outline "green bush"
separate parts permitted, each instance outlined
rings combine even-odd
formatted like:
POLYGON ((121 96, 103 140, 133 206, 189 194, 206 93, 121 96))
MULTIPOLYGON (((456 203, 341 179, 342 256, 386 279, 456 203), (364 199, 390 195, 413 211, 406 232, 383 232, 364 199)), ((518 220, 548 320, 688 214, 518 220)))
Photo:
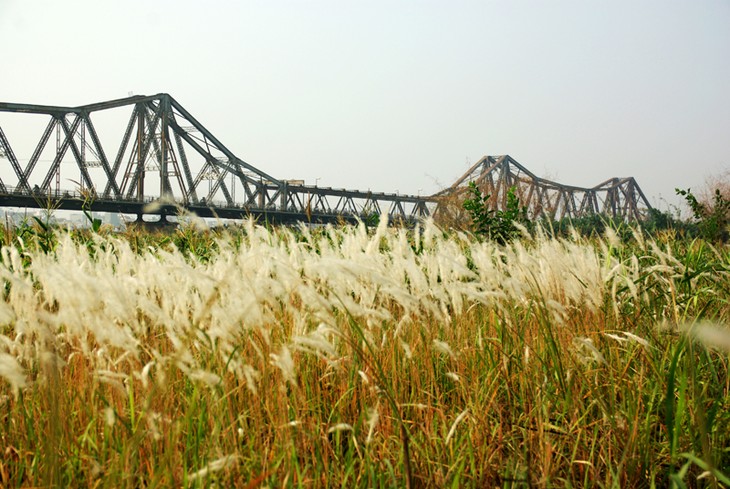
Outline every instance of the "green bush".
POLYGON ((491 195, 482 193, 474 182, 470 182, 468 187, 472 198, 467 198, 463 204, 464 209, 469 212, 472 220, 473 231, 477 234, 482 235, 501 244, 507 243, 520 235, 519 225, 528 229, 532 227, 527 215, 527 206, 521 206, 513 186, 508 190, 505 210, 492 209, 489 203, 491 195))
POLYGON ((683 197, 690 208, 697 225, 701 237, 709 241, 726 243, 728 240, 728 224, 730 212, 730 200, 726 200, 719 189, 716 189, 713 197, 713 201, 710 205, 700 202, 693 194, 690 189, 684 190, 677 188, 675 190, 677 194, 683 197))

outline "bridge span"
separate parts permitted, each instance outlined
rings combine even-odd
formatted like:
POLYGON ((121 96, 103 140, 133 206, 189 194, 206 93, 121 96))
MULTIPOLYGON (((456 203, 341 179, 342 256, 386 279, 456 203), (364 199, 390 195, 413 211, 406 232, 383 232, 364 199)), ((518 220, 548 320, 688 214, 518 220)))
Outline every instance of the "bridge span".
POLYGON ((366 191, 326 188, 274 177, 239 158, 168 93, 149 96, 135 96, 76 107, 68 107, 0 102, 0 113, 21 114, 44 118, 45 126, 32 151, 19 158, 10 139, 0 123, 0 206, 104 211, 137 214, 177 215, 182 208, 203 217, 240 218, 251 216, 275 223, 303 221, 320 223, 362 220, 387 215, 390 221, 407 223, 449 212, 455 198, 463 195, 466 182, 474 179, 488 193, 493 194, 495 207, 503 205, 501 196, 509 185, 518 187, 520 195, 528 199, 533 217, 574 218, 591 213, 602 213, 627 219, 639 219, 650 205, 632 179, 614 179, 592 189, 565 186, 537 178, 508 156, 485 157, 451 187, 431 196, 418 196, 366 191), (97 130, 98 121, 111 111, 127 110, 126 124, 120 124, 113 130, 97 130), (73 181, 73 188, 63 188, 61 181, 73 181), (582 204, 575 204, 578 194, 585 196, 582 204))

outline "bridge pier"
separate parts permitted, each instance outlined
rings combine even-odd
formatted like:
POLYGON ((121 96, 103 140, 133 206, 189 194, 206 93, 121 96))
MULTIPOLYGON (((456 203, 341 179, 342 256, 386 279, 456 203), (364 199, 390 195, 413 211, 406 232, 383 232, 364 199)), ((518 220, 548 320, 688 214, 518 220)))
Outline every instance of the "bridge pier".
POLYGON ((169 221, 167 219, 167 213, 163 213, 159 214, 159 220, 155 221, 145 221, 142 217, 146 214, 138 213, 136 220, 128 224, 128 226, 141 229, 153 231, 154 230, 165 230, 174 229, 178 223, 169 221))

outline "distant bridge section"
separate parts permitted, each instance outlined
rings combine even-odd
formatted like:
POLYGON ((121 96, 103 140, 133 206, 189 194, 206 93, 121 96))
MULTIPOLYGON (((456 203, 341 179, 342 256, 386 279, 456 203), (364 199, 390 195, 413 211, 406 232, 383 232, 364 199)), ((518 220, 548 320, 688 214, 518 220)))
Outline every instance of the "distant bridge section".
POLYGON ((521 204, 527 206, 528 214, 531 218, 544 218, 549 220, 576 219, 590 215, 599 214, 624 220, 642 220, 646 218, 651 205, 633 177, 621 178, 612 178, 590 188, 565 185, 538 177, 508 155, 485 156, 476 163, 453 184, 435 195, 441 203, 436 213, 446 220, 463 220, 463 211, 460 204, 467 195, 469 182, 474 182, 483 193, 489 195, 493 208, 504 209, 509 189, 514 188, 521 204))
MULTIPOLYGON (((274 177, 238 157, 172 97, 165 93, 152 96, 137 96, 76 107, 0 103, 0 112, 13 115, 0 120, 0 158, 11 168, 0 166, 0 206, 104 211, 137 214, 177 215, 183 208, 202 217, 240 218, 251 216, 274 223, 303 221, 320 223, 363 220, 385 216, 392 222, 413 223, 430 216, 453 216, 459 212, 469 181, 475 181, 484 192, 490 194, 496 209, 504 205, 508 189, 514 186, 521 201, 527 205, 533 217, 574 218, 597 213, 624 219, 642 219, 650 205, 633 178, 612 179, 592 188, 571 187, 536 177, 509 156, 485 156, 451 186, 434 195, 422 196, 327 188, 274 177), (16 152, 16 142, 5 132, 15 128, 15 118, 40 118, 39 137, 26 147, 22 159, 16 152)), ((28 131, 11 135, 22 140, 28 131)), ((463 226, 469 216, 457 216, 463 226)))

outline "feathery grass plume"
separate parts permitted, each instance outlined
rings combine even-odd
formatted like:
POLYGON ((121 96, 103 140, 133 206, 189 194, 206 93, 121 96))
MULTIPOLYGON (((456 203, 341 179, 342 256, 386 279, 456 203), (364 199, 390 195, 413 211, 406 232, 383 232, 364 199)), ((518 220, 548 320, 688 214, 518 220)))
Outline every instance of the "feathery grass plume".
POLYGON ((144 366, 140 372, 134 372, 134 376, 140 380, 144 388, 147 389, 150 387, 150 373, 152 368, 156 363, 155 361, 151 361, 144 365, 144 366))
POLYGON ((648 341, 641 337, 632 333, 624 331, 623 334, 628 340, 635 342, 642 346, 646 348, 650 348, 651 345, 650 345, 648 341))
POLYGON ((469 413, 468 408, 459 414, 453 422, 445 439, 444 444, 448 445, 453 436, 455 435, 458 424, 462 421, 467 417, 469 413))
POLYGON ((573 339, 573 344, 575 347, 575 351, 578 355, 579 360, 583 363, 587 363, 596 362, 603 365, 607 364, 605 357, 594 345, 592 339, 583 337, 577 337, 573 339))
POLYGON ((233 467, 239 463, 241 456, 236 454, 237 455, 228 455, 207 463, 205 467, 189 475, 188 480, 192 482, 205 477, 209 474, 213 473, 233 467))
POLYGON ((730 328, 726 325, 721 325, 716 323, 706 322, 695 323, 697 324, 685 325, 679 328, 686 332, 692 337, 702 343, 705 347, 718 349, 730 353, 730 328))
POLYGON ((329 434, 342 431, 353 431, 353 426, 347 423, 338 423, 328 428, 327 433, 329 434))
POLYGON ((455 382, 460 382, 460 377, 457 373, 449 371, 451 372, 445 372, 445 376, 455 382))
POLYGON ((4 301, 0 301, 0 327, 10 325, 16 320, 16 316, 12 307, 4 301))
POLYGON ((27 380, 23 369, 18 362, 16 358, 6 353, 0 353, 0 378, 4 379, 9 383, 14 394, 17 397, 21 389, 27 386, 27 380))
POLYGON ((147 214, 154 214, 165 206, 174 206, 178 212, 183 211, 183 210, 176 201, 169 196, 162 196, 144 205, 142 213, 147 214))
POLYGON ((201 369, 196 369, 188 373, 188 376, 191 380, 200 382, 204 384, 209 387, 214 387, 218 385, 221 381, 221 377, 211 372, 206 371, 201 369))
POLYGON ((122 372, 116 372, 108 370, 96 370, 95 374, 99 382, 106 384, 115 389, 120 396, 125 396, 127 393, 127 389, 123 383, 128 380, 128 375, 122 372))
POLYGON ((619 334, 604 332, 602 334, 607 337, 612 339, 620 343, 633 342, 638 344, 645 348, 651 348, 651 346, 647 340, 639 336, 629 332, 621 331, 619 334))
POLYGON ((368 428, 368 432, 365 443, 366 446, 372 442, 375 430, 380 418, 379 409, 379 403, 373 408, 368 409, 367 414, 367 419, 366 423, 368 428))
POLYGON ((295 365, 290 351, 288 347, 284 345, 285 346, 281 346, 279 354, 270 354, 271 361, 272 365, 276 366, 282 373, 284 380, 297 387, 297 377, 295 365))
POLYGON ((116 414, 113 408, 109 406, 107 406, 104 410, 104 418, 105 422, 108 427, 113 427, 116 421, 116 414))
POLYGON ((245 381, 246 386, 250 393, 254 396, 258 395, 258 383, 261 378, 261 373, 250 365, 243 365, 242 369, 243 377, 245 381))
POLYGON ((616 341, 620 343, 624 343, 628 341, 628 338, 616 334, 605 332, 604 331, 603 335, 616 341))
POLYGON ((313 353, 325 359, 333 357, 337 354, 334 346, 327 337, 332 335, 332 329, 322 323, 316 330, 306 335, 302 335, 294 336, 291 341, 292 348, 302 351, 313 353))
POLYGON ((409 344, 401 340, 400 345, 403 350, 405 357, 409 360, 413 358, 413 353, 411 348, 409 344))
POLYGON ((434 350, 439 353, 444 354, 452 358, 455 358, 455 354, 448 343, 440 340, 434 339, 432 342, 434 350))
POLYGON ((162 439, 162 434, 160 430, 163 421, 162 416, 160 413, 150 411, 146 413, 145 417, 146 419, 148 430, 148 434, 153 440, 158 441, 162 439))

